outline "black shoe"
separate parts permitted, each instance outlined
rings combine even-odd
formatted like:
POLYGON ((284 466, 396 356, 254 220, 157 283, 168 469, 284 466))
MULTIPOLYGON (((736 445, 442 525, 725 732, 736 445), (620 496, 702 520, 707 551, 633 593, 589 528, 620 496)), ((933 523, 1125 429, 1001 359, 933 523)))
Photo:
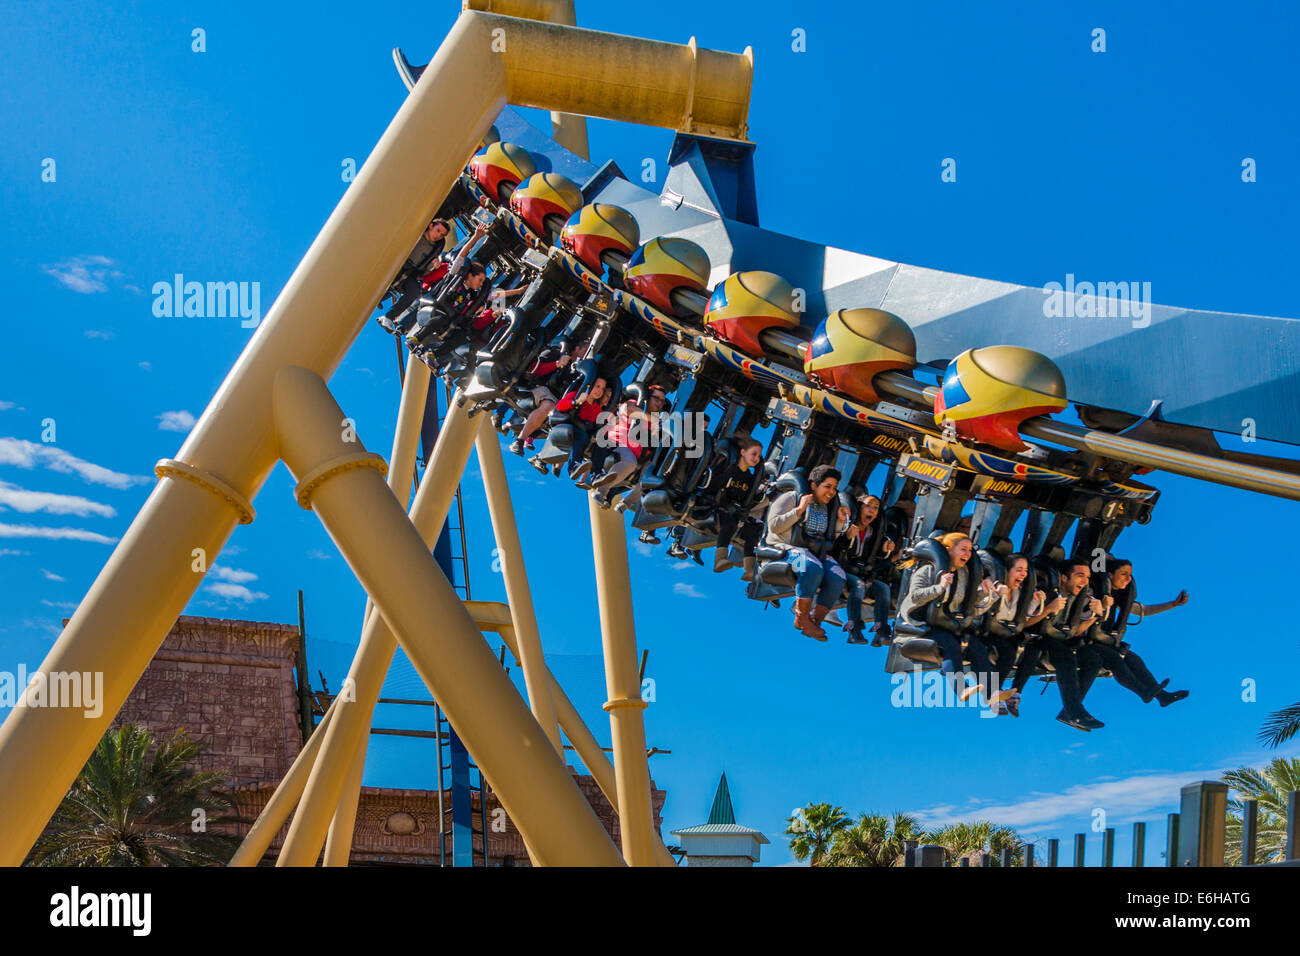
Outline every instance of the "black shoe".
POLYGON ((892 643, 892 630, 888 624, 879 624, 874 629, 875 634, 870 644, 874 647, 884 646, 892 643))
POLYGON ((1189 696, 1189 692, 1185 690, 1181 690, 1173 692, 1168 692, 1163 690, 1155 697, 1161 707, 1165 707, 1171 704, 1182 700, 1189 696))
POLYGON ((687 553, 694 562, 701 566, 705 565, 699 550, 689 550, 687 553))
POLYGON ((524 454, 524 445, 522 439, 517 439, 510 444, 509 449, 511 452, 522 457, 524 454))
POLYGON ((1089 714, 1085 713, 1079 719, 1085 729, 1090 731, 1096 729, 1100 729, 1104 727, 1104 723, 1089 714))
POLYGON ((1080 718, 1072 717, 1063 710, 1056 717, 1057 721, 1079 730, 1089 733, 1092 728, 1083 722, 1080 718))
POLYGON ((652 530, 646 530, 641 532, 638 540, 642 543, 651 544, 659 544, 660 540, 652 530))
POLYGON ((856 622, 849 628, 847 640, 848 644, 863 645, 869 643, 863 634, 862 630, 862 626, 860 622, 856 622))

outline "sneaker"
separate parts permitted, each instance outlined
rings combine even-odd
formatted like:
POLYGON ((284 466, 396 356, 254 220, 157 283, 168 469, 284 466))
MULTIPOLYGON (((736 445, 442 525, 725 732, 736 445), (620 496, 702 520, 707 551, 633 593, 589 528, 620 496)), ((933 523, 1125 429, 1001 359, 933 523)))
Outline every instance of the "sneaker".
POLYGON ((1182 700, 1189 696, 1189 692, 1185 690, 1170 692, 1162 690, 1156 698, 1162 708, 1171 704, 1182 700))
POLYGON ((668 556, 680 560, 686 560, 688 556, 686 551, 678 541, 675 540, 669 547, 667 551, 668 556))
POLYGON ((560 474, 564 466, 564 462, 557 462, 552 468, 552 475, 558 477, 560 474))
POLYGON ((705 565, 699 550, 688 550, 687 552, 691 559, 700 566, 705 565))
POLYGON ((659 544, 660 540, 655 534, 653 530, 646 530, 641 532, 638 540, 642 543, 651 544, 659 544))
POLYGON ((396 331, 396 327, 392 321, 385 315, 380 315, 377 320, 379 325, 387 331, 391 333, 396 331))
POLYGON ((525 452, 525 447, 522 440, 517 439, 510 444, 509 449, 511 452, 522 457, 525 452))
POLYGON ((618 476, 616 472, 612 471, 608 471, 603 473, 592 481, 593 488, 602 488, 617 482, 618 476))
POLYGON ((531 437, 523 440, 523 447, 531 451, 534 449, 534 439, 531 437))
POLYGON ((615 502, 613 506, 616 512, 623 515, 628 509, 626 503, 621 499, 615 502))
POLYGON ((589 460, 583 460, 569 472, 569 477, 577 481, 587 474, 592 469, 592 462, 589 460))
POLYGON ((535 467, 543 475, 549 475, 551 470, 549 465, 541 461, 539 457, 535 456, 526 460, 535 467))
POLYGON ((1002 705, 1010 716, 1019 718, 1019 710, 1020 696, 1019 692, 1015 692, 1012 697, 1008 698, 1002 705))

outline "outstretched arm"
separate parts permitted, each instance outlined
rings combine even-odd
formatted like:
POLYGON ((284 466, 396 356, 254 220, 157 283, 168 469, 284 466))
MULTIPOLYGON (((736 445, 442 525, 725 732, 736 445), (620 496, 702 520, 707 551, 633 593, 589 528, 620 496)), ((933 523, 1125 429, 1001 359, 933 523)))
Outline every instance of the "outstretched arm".
POLYGON ((1188 592, 1184 589, 1173 599, 1166 602, 1154 604, 1142 604, 1135 601, 1132 611, 1142 617, 1164 612, 1187 603, 1190 597, 1188 592))

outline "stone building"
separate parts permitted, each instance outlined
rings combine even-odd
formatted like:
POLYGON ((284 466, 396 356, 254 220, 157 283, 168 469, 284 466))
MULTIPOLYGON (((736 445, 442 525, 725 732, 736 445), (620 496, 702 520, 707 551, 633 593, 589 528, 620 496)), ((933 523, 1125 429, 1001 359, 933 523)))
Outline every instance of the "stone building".
MULTIPOLYGON (((303 745, 302 702, 296 676, 300 637, 296 625, 181 616, 127 700, 115 721, 140 723, 161 737, 183 727, 209 747, 198 761, 201 768, 222 771, 241 819, 255 820, 303 745)), ((451 831, 451 790, 443 790, 443 824, 439 826, 439 795, 437 790, 366 788, 361 791, 350 863, 354 865, 439 864, 439 830, 451 831)), ((527 865, 528 859, 520 834, 506 817, 502 833, 491 827, 498 801, 489 789, 487 813, 489 824, 488 864, 527 865)), ((618 816, 590 776, 575 774, 579 786, 618 845, 618 816)), ((652 804, 656 828, 661 827, 661 811, 667 794, 652 784, 652 804)), ((287 823, 275 840, 264 862, 272 862, 287 833, 287 823)), ((482 860, 482 835, 476 832, 474 855, 477 866, 482 860)), ((475 824, 481 819, 478 791, 472 795, 475 824)), ((445 855, 451 859, 450 836, 445 855)))

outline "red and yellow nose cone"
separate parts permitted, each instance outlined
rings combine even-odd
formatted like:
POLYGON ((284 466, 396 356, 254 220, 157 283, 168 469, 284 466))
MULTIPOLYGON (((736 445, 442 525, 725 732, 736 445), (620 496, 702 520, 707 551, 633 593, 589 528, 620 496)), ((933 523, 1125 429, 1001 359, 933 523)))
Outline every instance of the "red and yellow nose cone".
POLYGON ((549 216, 559 216, 562 221, 567 221, 583 204, 583 196, 578 186, 566 177, 556 173, 535 173, 519 184, 510 198, 510 208, 524 220, 532 230, 540 236, 547 237, 551 231, 545 222, 549 216))
POLYGON ((1024 348, 1002 345, 964 351, 949 363, 935 406, 935 422, 940 425, 952 420, 960 436, 1012 452, 1024 451, 1026 446, 1019 436, 1019 425, 1029 417, 1061 411, 1067 404, 1065 380, 1058 367, 1046 356, 1024 348))
POLYGON ((763 350, 759 342, 759 333, 771 327, 792 328, 799 325, 794 306, 794 290, 790 283, 774 273, 759 271, 734 273, 714 290, 704 317, 705 325, 720 338, 752 356, 763 356, 763 350))
POLYGON ((902 319, 889 312, 872 307, 835 311, 819 324, 812 340, 805 348, 804 370, 812 379, 849 397, 871 403, 880 400, 871 381, 880 372, 893 369, 910 369, 916 365, 916 343, 912 331, 902 319))
POLYGON ((671 300, 672 291, 682 288, 701 293, 705 290, 711 266, 707 255, 702 248, 689 239, 671 238, 654 238, 642 246, 631 256, 624 272, 624 281, 628 290, 665 314, 672 315, 677 311, 671 300))
POLYGON ((470 174, 487 195, 503 202, 507 201, 511 192, 523 181, 536 172, 536 165, 530 154, 523 148, 512 143, 492 142, 472 158, 469 165, 470 174))
POLYGON ((584 206, 571 216, 561 231, 560 245, 575 256, 590 269, 599 274, 603 271, 602 257, 610 250, 629 257, 639 243, 639 227, 634 217, 621 207, 603 203, 592 203, 584 206))

